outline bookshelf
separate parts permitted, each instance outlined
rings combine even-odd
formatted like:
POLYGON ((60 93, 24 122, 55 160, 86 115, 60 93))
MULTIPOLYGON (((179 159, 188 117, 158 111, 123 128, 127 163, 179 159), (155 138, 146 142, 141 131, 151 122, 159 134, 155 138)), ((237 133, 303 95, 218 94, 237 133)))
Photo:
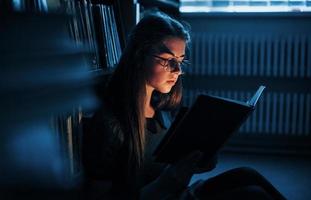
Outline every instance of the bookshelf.
POLYGON ((0 155, 4 164, 0 166, 1 172, 7 173, 7 179, 0 180, 0 199, 14 199, 19 197, 20 186, 27 185, 28 190, 23 195, 32 195, 33 199, 40 199, 56 191, 55 198, 78 198, 79 179, 82 171, 80 163, 80 152, 82 131, 81 120, 83 113, 95 108, 103 86, 117 63, 126 42, 126 36, 136 22, 136 7, 135 3, 107 0, 58 0, 48 1, 37 0, 31 1, 23 0, 17 1, 5 0, 0 2, 0 30, 1 54, 0 58, 1 74, 1 93, 3 114, 1 114, 1 131, 7 133, 0 137, 0 155), (13 155, 8 155, 6 151, 10 151, 13 155), (20 159, 14 162, 14 158, 20 159), (14 181, 7 182, 10 179, 14 181))
MULTIPOLYGON (((125 34, 120 14, 120 1, 112 1, 80 0, 78 1, 71 0, 60 2, 59 7, 52 12, 64 12, 72 17, 70 22, 68 25, 69 32, 72 38, 76 43, 85 46, 88 52, 88 62, 90 63, 90 67, 88 73, 92 78, 92 87, 95 92, 94 94, 96 97, 100 97, 100 93, 107 79, 112 72, 118 61, 121 55, 121 51, 125 44, 125 34)), ((56 116, 52 121, 59 136, 60 146, 63 153, 67 168, 73 179, 79 179, 82 171, 81 166, 81 150, 82 128, 81 121, 83 113, 89 111, 82 107, 74 107, 69 111, 56 116)))
POLYGON ((22 12, 1 14, 0 21, 0 46, 1 86, 0 92, 1 100, 1 129, 0 148, 1 166, 0 199, 16 199, 21 196, 31 195, 35 199, 50 194, 51 190, 57 191, 63 196, 66 188, 71 190, 69 173, 61 140, 65 136, 58 132, 54 132, 50 123, 52 118, 65 112, 69 112, 72 108, 82 106, 89 109, 95 104, 95 100, 90 89, 92 84, 91 78, 87 73, 88 69, 87 50, 73 41, 68 31, 68 23, 71 19, 66 15, 22 12))

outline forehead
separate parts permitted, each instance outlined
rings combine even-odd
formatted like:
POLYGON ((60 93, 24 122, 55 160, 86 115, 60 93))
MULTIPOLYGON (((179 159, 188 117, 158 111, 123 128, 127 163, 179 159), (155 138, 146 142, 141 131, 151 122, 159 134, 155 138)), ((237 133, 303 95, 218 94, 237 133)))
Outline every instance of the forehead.
POLYGON ((185 54, 185 50, 186 44, 184 40, 179 38, 168 38, 164 40, 163 43, 170 51, 170 52, 174 54, 173 56, 178 57, 180 57, 184 55, 185 54))

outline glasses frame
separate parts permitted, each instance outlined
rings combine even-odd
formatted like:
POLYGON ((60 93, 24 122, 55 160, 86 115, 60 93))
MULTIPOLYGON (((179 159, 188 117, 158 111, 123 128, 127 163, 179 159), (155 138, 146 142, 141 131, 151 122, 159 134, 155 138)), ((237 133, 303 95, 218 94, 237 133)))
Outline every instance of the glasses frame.
POLYGON ((159 62, 159 63, 163 68, 165 71, 173 73, 176 72, 179 72, 180 74, 184 74, 184 72, 183 67, 188 65, 190 64, 188 60, 184 59, 181 62, 179 61, 175 58, 164 58, 156 55, 152 55, 152 56, 161 60, 165 62, 163 63, 159 62), (178 64, 178 71, 177 70, 176 71, 177 67, 171 66, 170 63, 172 61, 178 64))

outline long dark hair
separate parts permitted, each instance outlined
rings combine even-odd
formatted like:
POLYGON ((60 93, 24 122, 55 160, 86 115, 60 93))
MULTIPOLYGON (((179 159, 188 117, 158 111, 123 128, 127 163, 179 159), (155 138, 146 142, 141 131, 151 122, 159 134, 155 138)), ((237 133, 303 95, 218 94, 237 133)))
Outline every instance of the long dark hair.
MULTIPOLYGON (((165 39, 172 37, 184 40, 187 44, 190 40, 189 32, 183 24, 163 13, 158 12, 147 13, 133 29, 129 37, 127 45, 113 74, 108 84, 105 96, 108 102, 119 121, 125 137, 125 141, 128 148, 128 165, 137 169, 142 164, 145 144, 145 120, 144 111, 146 91, 146 75, 149 67, 150 57, 151 53, 161 53, 160 47, 165 39)), ((182 85, 179 79, 175 85, 168 94, 163 94, 157 93, 157 102, 153 105, 157 108, 172 108, 178 105, 181 100, 182 85)))

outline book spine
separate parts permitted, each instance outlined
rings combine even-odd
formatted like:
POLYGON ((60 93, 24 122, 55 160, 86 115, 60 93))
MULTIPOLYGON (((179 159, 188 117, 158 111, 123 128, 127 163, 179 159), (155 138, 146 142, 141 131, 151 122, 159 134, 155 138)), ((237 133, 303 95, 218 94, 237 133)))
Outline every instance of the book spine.
POLYGON ((72 128, 72 116, 68 116, 66 119, 66 125, 67 141, 67 149, 68 155, 69 169, 71 176, 74 172, 74 168, 73 147, 73 140, 72 133, 73 135, 72 128))
POLYGON ((97 21, 98 33, 98 38, 100 45, 101 54, 100 59, 101 57, 101 62, 102 68, 108 68, 109 66, 109 49, 107 39, 107 32, 106 32, 104 24, 105 24, 103 13, 103 6, 101 5, 96 5, 92 8, 94 8, 95 16, 94 16, 97 21))
POLYGON ((75 13, 75 16, 77 20, 78 30, 79 34, 81 37, 81 42, 85 43, 86 34, 85 33, 86 28, 85 27, 85 23, 82 11, 83 9, 81 3, 82 2, 76 2, 76 7, 74 8, 73 9, 75 13))
MULTIPOLYGON (((74 32, 74 38, 77 44, 81 44, 82 40, 82 39, 79 32, 79 27, 77 17, 73 17, 72 20, 72 24, 74 32)), ((76 16, 77 16, 75 6, 75 2, 71 1, 70 0, 69 6, 70 4, 70 9, 73 15, 76 16)))
POLYGON ((110 5, 108 6, 106 6, 107 15, 108 29, 110 37, 111 52, 111 56, 112 60, 111 63, 112 63, 111 67, 115 67, 115 66, 117 62, 116 48, 115 44, 116 46, 115 36, 113 32, 112 15, 112 9, 111 11, 112 6, 110 5))
POLYGON ((114 65, 115 67, 118 63, 119 58, 118 45, 119 40, 118 35, 116 28, 116 23, 113 22, 115 21, 114 18, 115 18, 114 15, 114 9, 111 5, 110 13, 111 29, 113 38, 113 42, 115 55, 115 60, 114 65))
MULTIPOLYGON (((103 37, 104 38, 103 42, 105 46, 106 47, 104 53, 105 51, 106 57, 106 66, 108 69, 111 65, 111 59, 110 44, 108 40, 109 38, 108 32, 106 26, 107 26, 106 17, 105 18, 106 13, 105 8, 107 8, 103 5, 98 5, 100 9, 100 13, 101 21, 100 26, 102 27, 102 31, 103 37)), ((101 34, 100 32, 99 34, 101 34)))
POLYGON ((112 14, 111 12, 112 18, 113 30, 113 34, 115 38, 116 46, 116 62, 117 64, 120 58, 122 53, 120 39, 118 34, 118 30, 117 27, 115 10, 114 10, 112 6, 112 14))
POLYGON ((95 30, 93 18, 93 11, 92 6, 94 6, 90 3, 86 2, 86 0, 84 2, 84 4, 86 8, 86 13, 88 20, 88 27, 90 40, 90 44, 92 49, 94 53, 94 59, 93 64, 95 67, 95 69, 98 69, 100 65, 99 66, 100 61, 99 56, 99 52, 96 40, 95 30))
POLYGON ((107 39, 109 45, 109 49, 110 63, 109 67, 114 67, 115 57, 114 48, 115 50, 114 45, 113 36, 111 31, 110 16, 110 7, 109 5, 105 5, 104 8, 104 14, 106 22, 106 30, 108 34, 106 35, 108 36, 107 39))
POLYGON ((67 155, 66 148, 65 149, 66 139, 66 135, 61 133, 66 133, 66 128, 64 127, 66 127, 64 114, 60 114, 58 117, 57 115, 58 133, 60 139, 59 142, 60 151, 62 156, 63 156, 63 160, 64 164, 66 163, 67 159, 65 156, 67 155))

